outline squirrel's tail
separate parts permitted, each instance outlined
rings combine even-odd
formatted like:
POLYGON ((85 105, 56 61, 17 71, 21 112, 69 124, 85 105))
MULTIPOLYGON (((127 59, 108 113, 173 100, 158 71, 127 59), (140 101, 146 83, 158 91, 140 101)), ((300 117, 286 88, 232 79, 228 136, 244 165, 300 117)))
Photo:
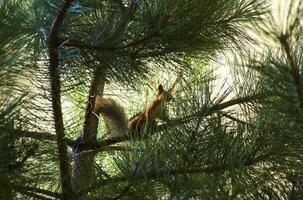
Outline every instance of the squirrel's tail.
POLYGON ((126 134, 128 129, 127 126, 127 118, 124 110, 122 106, 120 106, 117 102, 112 99, 108 98, 103 98, 100 96, 96 96, 96 101, 93 112, 98 115, 101 114, 104 118, 105 124, 107 129, 110 134, 113 134, 118 136, 122 136, 126 134))

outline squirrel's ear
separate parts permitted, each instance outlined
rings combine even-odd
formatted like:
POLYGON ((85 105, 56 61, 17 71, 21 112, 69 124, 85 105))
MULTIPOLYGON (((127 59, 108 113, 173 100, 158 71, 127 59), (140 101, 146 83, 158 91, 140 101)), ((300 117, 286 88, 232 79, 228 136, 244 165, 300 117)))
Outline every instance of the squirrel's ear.
POLYGON ((157 93, 158 95, 162 93, 163 93, 164 90, 162 84, 160 84, 157 89, 157 93))

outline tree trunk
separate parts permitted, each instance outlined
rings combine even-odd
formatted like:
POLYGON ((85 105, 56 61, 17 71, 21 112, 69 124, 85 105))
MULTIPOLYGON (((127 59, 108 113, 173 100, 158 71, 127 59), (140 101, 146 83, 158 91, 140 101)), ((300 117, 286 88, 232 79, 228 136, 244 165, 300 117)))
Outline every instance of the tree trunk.
MULTIPOLYGON (((83 131, 81 135, 75 143, 74 148, 74 157, 72 169, 72 180, 73 190, 77 193, 81 192, 89 187, 95 182, 94 166, 94 161, 95 153, 82 153, 86 150, 91 148, 89 147, 93 145, 97 142, 97 132, 98 128, 99 116, 97 116, 92 112, 94 108, 96 95, 103 95, 104 83, 102 79, 100 71, 96 70, 91 84, 88 96, 88 100, 85 115, 84 123, 83 127, 83 131), (81 148, 81 146, 85 146, 85 148, 81 148)), ((85 195, 78 197, 80 199, 86 199, 85 195)))

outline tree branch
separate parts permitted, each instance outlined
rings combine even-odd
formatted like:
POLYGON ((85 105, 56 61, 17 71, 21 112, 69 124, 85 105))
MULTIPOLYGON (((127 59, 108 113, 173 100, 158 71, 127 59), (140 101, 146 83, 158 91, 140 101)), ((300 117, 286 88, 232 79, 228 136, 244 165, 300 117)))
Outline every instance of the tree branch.
MULTIPOLYGON (((89 148, 96 142, 97 138, 97 134, 99 119, 93 112, 95 105, 95 101, 97 94, 102 96, 104 85, 102 71, 97 67, 94 71, 93 78, 92 78, 88 94, 83 126, 83 130, 79 138, 75 142, 73 146, 73 150, 74 154, 73 159, 72 182, 73 187, 75 191, 79 191, 84 189, 88 187, 94 182, 95 177, 93 171, 94 159, 95 155, 92 151, 90 154, 86 154, 82 153, 89 148)), ((87 199, 84 196, 83 199, 87 199)))
MULTIPOLYGON (((11 134, 17 137, 29 138, 41 141, 41 140, 46 141, 55 141, 57 140, 57 136, 55 134, 51 134, 46 132, 39 132, 24 130, 14 129, 10 128, 4 130, 10 133, 8 134, 11 134)), ((64 138, 65 141, 68 146, 72 146, 74 142, 72 139, 64 138)))
POLYGON ((200 116, 202 114, 203 116, 207 116, 217 111, 219 111, 235 105, 242 104, 255 101, 261 99, 267 98, 267 96, 263 94, 258 94, 254 95, 245 97, 242 97, 225 102, 220 104, 214 105, 208 108, 203 108, 199 111, 193 114, 186 117, 182 120, 178 120, 177 123, 180 121, 185 122, 190 121, 196 117, 196 116, 200 116))
POLYGON ((61 43, 64 43, 65 46, 75 47, 77 48, 84 49, 92 51, 116 51, 125 49, 131 47, 142 45, 146 42, 159 35, 159 31, 155 31, 157 32, 151 33, 151 34, 123 46, 113 47, 104 47, 99 45, 89 44, 82 41, 74 38, 66 37, 60 39, 61 43))
POLYGON ((102 75, 100 70, 98 69, 96 69, 93 75, 93 78, 91 82, 90 89, 89 89, 87 102, 84 119, 83 132, 83 139, 87 140, 89 138, 93 138, 93 140, 94 142, 96 138, 96 134, 98 125, 98 121, 99 121, 98 117, 93 114, 93 110, 95 106, 95 102, 96 96, 98 93, 98 88, 103 80, 102 79, 102 75))
POLYGON ((283 49, 285 52, 290 66, 290 70, 293 78, 294 80, 295 86, 298 94, 300 106, 301 112, 302 115, 303 113, 303 88, 302 86, 300 72, 299 67, 296 63, 294 58, 292 55, 291 47, 290 46, 288 40, 288 36, 284 34, 282 34, 279 38, 279 40, 283 49))
POLYGON ((38 148, 39 147, 38 144, 34 144, 30 149, 26 150, 24 157, 19 161, 15 162, 17 163, 11 164, 9 166, 9 171, 13 171, 19 169, 23 167, 25 162, 26 162, 29 157, 33 156, 36 152, 36 151, 38 148))
POLYGON ((69 37, 64 37, 59 40, 61 41, 60 43, 64 44, 66 46, 74 47, 76 48, 88 50, 93 51, 113 51, 118 50, 118 48, 110 47, 105 47, 98 45, 97 45, 86 43, 78 39, 69 37))
POLYGON ((62 190, 63 199, 75 199, 74 198, 71 182, 71 178, 70 165, 67 153, 67 148, 65 140, 65 134, 63 121, 61 99, 61 84, 59 66, 58 52, 59 42, 58 37, 58 33, 65 17, 66 12, 71 5, 74 0, 65 0, 64 4, 58 14, 53 23, 48 36, 49 60, 49 70, 51 86, 51 94, 53 114, 55 124, 55 128, 57 139, 57 144, 59 157, 60 171, 62 190))
POLYGON ((38 188, 31 187, 27 186, 16 185, 12 185, 12 188, 17 191, 21 193, 23 193, 30 196, 41 199, 51 199, 45 197, 40 195, 44 195, 58 199, 62 199, 61 194, 57 193, 51 191, 38 188), (36 194, 37 193, 39 194, 36 194))
POLYGON ((89 50, 94 51, 116 51, 125 49, 131 47, 142 46, 147 42, 156 37, 160 35, 160 31, 168 24, 171 18, 171 16, 167 15, 161 20, 159 29, 137 40, 133 41, 128 44, 122 46, 112 47, 105 47, 97 45, 89 44, 86 43, 74 38, 66 37, 60 39, 61 43, 63 43, 67 46, 75 47, 77 48, 89 50))
POLYGON ((243 125, 247 125, 250 123, 241 120, 226 113, 222 112, 218 112, 219 114, 233 121, 238 123, 239 124, 243 125))
POLYGON ((124 195, 126 195, 129 190, 130 190, 132 185, 130 184, 128 184, 122 191, 120 194, 113 198, 108 199, 111 200, 117 200, 121 199, 124 195))
POLYGON ((263 156, 256 157, 253 161, 252 159, 247 161, 245 160, 242 162, 237 162, 233 164, 218 166, 214 166, 203 168, 194 168, 190 169, 186 168, 177 169, 173 169, 169 171, 167 169, 161 170, 152 171, 148 172, 145 174, 129 177, 124 176, 120 177, 115 177, 101 181, 95 184, 86 190, 79 193, 79 195, 82 195, 86 193, 99 188, 99 187, 109 183, 118 182, 124 182, 130 180, 134 181, 135 180, 142 180, 140 179, 148 180, 152 180, 164 178, 171 176, 190 174, 208 174, 221 173, 226 171, 230 169, 236 169, 238 168, 251 166, 261 162, 263 162, 270 158, 267 154, 263 156))
POLYGON ((53 200, 50 198, 48 198, 41 195, 26 191, 15 189, 16 191, 20 193, 33 198, 33 199, 48 200, 53 200))
POLYGON ((50 38, 55 37, 57 40, 58 33, 63 22, 67 11, 68 9, 71 5, 74 0, 65 0, 65 1, 62 7, 57 16, 53 22, 49 35, 50 38))

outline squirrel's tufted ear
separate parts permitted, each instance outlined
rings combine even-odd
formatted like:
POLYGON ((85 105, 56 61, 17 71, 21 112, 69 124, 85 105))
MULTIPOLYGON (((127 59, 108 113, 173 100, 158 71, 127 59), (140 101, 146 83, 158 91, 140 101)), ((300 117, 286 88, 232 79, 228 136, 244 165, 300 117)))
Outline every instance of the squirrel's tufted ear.
POLYGON ((157 93, 159 96, 162 92, 163 93, 164 90, 162 84, 160 84, 157 89, 157 93))

